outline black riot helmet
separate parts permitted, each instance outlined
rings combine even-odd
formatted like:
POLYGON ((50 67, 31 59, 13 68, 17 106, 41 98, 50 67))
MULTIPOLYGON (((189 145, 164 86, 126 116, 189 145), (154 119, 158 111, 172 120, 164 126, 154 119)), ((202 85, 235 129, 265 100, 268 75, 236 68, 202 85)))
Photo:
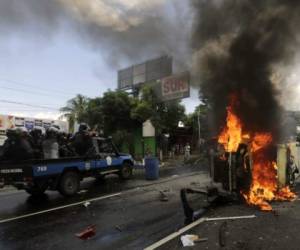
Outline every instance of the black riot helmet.
POLYGON ((35 126, 30 132, 30 135, 34 137, 36 136, 38 137, 42 136, 45 132, 45 129, 44 128, 39 126, 35 126))
POLYGON ((87 132, 89 130, 89 126, 85 123, 81 123, 79 126, 79 132, 87 132))
POLYGON ((10 129, 9 128, 6 132, 6 136, 9 138, 13 138, 18 136, 18 131, 14 128, 10 129))

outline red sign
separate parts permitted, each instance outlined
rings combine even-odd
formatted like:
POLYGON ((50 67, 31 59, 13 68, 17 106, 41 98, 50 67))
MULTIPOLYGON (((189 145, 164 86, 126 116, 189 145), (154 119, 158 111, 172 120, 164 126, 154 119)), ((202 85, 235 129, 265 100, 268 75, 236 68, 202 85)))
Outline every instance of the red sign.
POLYGON ((185 98, 190 96, 190 92, 189 75, 188 73, 180 73, 182 74, 175 75, 168 77, 162 79, 161 82, 162 99, 165 100, 169 100, 185 98))

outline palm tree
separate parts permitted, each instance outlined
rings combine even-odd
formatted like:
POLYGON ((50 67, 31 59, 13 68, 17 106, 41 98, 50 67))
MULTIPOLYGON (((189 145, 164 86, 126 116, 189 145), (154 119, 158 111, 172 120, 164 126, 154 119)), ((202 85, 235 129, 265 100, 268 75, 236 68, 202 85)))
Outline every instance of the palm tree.
POLYGON ((89 99, 86 97, 82 95, 78 94, 77 96, 73 98, 68 101, 66 106, 61 108, 60 110, 63 114, 62 117, 66 117, 68 119, 70 131, 74 132, 74 128, 75 122, 81 123, 86 121, 86 115, 87 115, 86 111, 88 104, 89 99))

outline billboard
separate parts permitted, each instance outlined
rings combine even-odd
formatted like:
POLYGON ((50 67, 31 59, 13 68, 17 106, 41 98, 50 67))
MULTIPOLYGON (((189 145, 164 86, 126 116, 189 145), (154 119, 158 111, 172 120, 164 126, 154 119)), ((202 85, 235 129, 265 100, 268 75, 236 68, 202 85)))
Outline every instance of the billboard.
POLYGON ((24 127, 25 125, 25 118, 21 117, 15 117, 15 126, 18 127, 24 127))
POLYGON ((186 98, 190 96, 190 77, 188 72, 184 72, 176 75, 174 75, 161 79, 161 83, 160 87, 161 97, 162 101, 167 101, 177 99, 181 99, 186 98))
POLYGON ((35 125, 35 121, 34 120, 30 118, 31 119, 25 119, 25 128, 29 131, 31 131, 33 129, 35 125))
POLYGON ((131 67, 118 71, 118 88, 121 89, 127 89, 131 87, 132 87, 133 83, 133 67, 131 67))
POLYGON ((4 130, 0 129, 0 146, 2 146, 7 138, 6 135, 6 130, 4 130))
POLYGON ((24 117, 18 117, 7 115, 0 115, 0 131, 6 131, 7 129, 11 129, 17 127, 24 127, 28 129, 28 130, 32 130, 35 126, 43 127, 46 129, 50 127, 52 125, 58 125, 62 131, 67 132, 68 132, 68 123, 65 121, 55 120, 39 119, 24 117))
POLYGON ((6 139, 6 133, 7 129, 11 129, 20 127, 24 127, 28 129, 29 131, 33 129, 36 126, 44 127, 45 129, 49 128, 53 123, 53 125, 57 125, 59 126, 61 131, 68 133, 69 132, 69 128, 68 122, 57 120, 51 120, 39 119, 22 117, 18 117, 7 115, 0 115, 0 146, 3 145, 3 144, 6 139))
POLYGON ((158 58, 147 61, 143 63, 134 65, 130 67, 118 71, 118 89, 129 89, 144 83, 149 82, 163 78, 172 74, 172 58, 168 56, 163 56, 158 58))
POLYGON ((43 120, 37 120, 37 118, 34 122, 34 126, 36 126, 43 127, 43 120))

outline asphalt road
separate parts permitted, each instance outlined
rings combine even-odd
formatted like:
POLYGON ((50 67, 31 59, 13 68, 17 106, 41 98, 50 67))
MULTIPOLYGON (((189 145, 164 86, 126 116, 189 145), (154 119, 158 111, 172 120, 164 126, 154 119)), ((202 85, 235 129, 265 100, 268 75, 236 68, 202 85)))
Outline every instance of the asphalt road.
MULTIPOLYGON (((159 180, 153 182, 145 181, 141 171, 137 171, 134 179, 126 182, 121 181, 113 176, 109 177, 103 182, 88 180, 82 184, 82 192, 72 199, 66 199, 55 192, 49 192, 43 197, 39 199, 33 199, 24 192, 0 192, 0 249, 6 250, 75 249, 131 249, 143 249, 183 227, 183 213, 179 196, 179 190, 184 187, 203 187, 209 184, 206 172, 196 167, 181 167, 164 169, 159 180), (96 235, 86 241, 78 239, 75 235, 90 225, 96 225, 96 235), (74 204, 88 199, 94 199, 87 208, 81 204, 74 204), (161 201, 160 191, 164 191, 169 201, 161 201), (55 208, 59 209, 39 214, 34 213, 55 208), (29 217, 17 217, 25 215, 29 217), (11 218, 11 221, 4 221, 11 218)), ((220 247, 220 228, 224 221, 205 222, 186 232, 188 234, 195 234, 208 239, 207 242, 196 243, 196 246, 188 249, 261 250, 280 250, 284 249, 299 250, 300 242, 299 232, 300 224, 300 202, 298 198, 295 202, 278 202, 272 203, 275 212, 261 212, 256 208, 247 206, 243 203, 235 204, 229 204, 209 210, 205 216, 210 217, 224 217, 231 216, 256 215, 254 219, 227 221, 223 237, 225 245, 220 247)), ((158 250, 183 249, 179 236, 173 240, 163 245, 158 250)), ((194 204, 200 205, 204 198, 199 196, 194 204)), ((298 185, 295 190, 299 195, 300 186, 298 185)))
MULTIPOLYGON (((204 217, 214 218, 251 215, 255 215, 257 218, 249 219, 232 220, 205 222, 186 232, 186 234, 192 234, 197 235, 201 238, 207 238, 207 242, 200 242, 188 249, 192 250, 196 249, 249 250, 300 250, 300 201, 298 197, 294 202, 272 202, 273 212, 264 212, 255 207, 251 207, 242 202, 234 204, 229 204, 211 210, 206 213, 204 217), (225 230, 220 230, 222 226, 225 230), (220 231, 222 235, 220 239, 220 231)), ((179 236, 177 238, 163 245, 159 250, 166 250, 170 249, 174 250, 183 248, 179 236)), ((294 189, 299 198, 300 190, 300 183, 294 189)))
POLYGON ((142 172, 137 171, 136 177, 132 180, 124 182, 114 177, 109 177, 103 182, 88 180, 82 184, 82 192, 72 199, 66 199, 55 192, 49 192, 44 196, 38 199, 34 199, 23 192, 0 193, 0 248, 5 250, 18 249, 22 250, 31 249, 123 249, 142 249, 179 228, 183 226, 183 214, 179 197, 180 188, 192 185, 202 186, 207 184, 207 175, 200 171, 199 167, 180 167, 163 170, 159 180, 154 182, 145 181, 142 172), (90 225, 96 225, 96 235, 87 241, 80 240, 74 235, 90 225), (99 200, 92 201, 87 208, 81 204, 69 205, 98 197, 99 200), (160 191, 165 191, 169 201, 160 201, 160 191), (70 206, 40 214, 33 213, 68 205, 70 206), (117 193, 121 194, 110 198, 105 198, 105 196, 117 193), (4 221, 11 218, 13 221, 4 221))

